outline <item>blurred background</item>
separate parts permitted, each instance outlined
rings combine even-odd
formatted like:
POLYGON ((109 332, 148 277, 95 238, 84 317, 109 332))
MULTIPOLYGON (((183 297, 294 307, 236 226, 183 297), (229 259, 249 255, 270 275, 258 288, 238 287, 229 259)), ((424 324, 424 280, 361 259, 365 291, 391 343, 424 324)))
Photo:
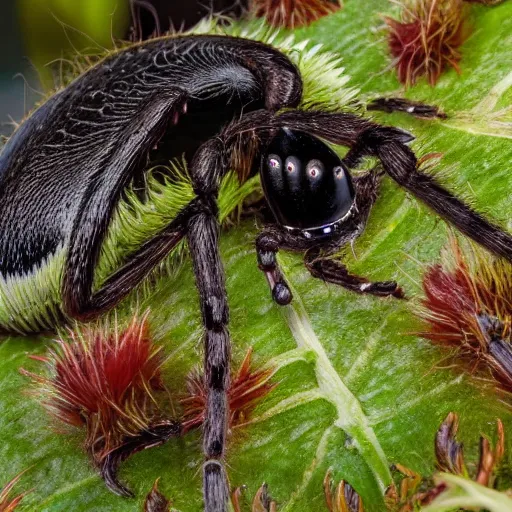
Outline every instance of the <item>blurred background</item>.
POLYGON ((0 135, 9 135, 15 128, 13 122, 19 122, 42 97, 60 84, 61 76, 72 68, 74 54, 101 54, 106 49, 112 48, 115 40, 128 39, 136 40, 165 32, 172 28, 188 28, 204 16, 214 12, 234 16, 240 15, 246 0, 205 0, 201 1, 185 0, 0 0, 0 135))

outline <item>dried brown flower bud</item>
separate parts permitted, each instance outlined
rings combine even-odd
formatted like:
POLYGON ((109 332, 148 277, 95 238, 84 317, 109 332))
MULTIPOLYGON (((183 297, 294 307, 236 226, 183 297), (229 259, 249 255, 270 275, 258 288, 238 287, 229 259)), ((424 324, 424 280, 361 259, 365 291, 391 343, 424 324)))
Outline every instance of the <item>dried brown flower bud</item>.
POLYGON ((158 489, 158 485, 159 479, 157 479, 154 484, 151 491, 148 494, 145 500, 144 507, 144 512, 170 512, 171 508, 171 501, 166 498, 158 489))
POLYGON ((457 414, 450 413, 438 429, 435 441, 435 450, 437 461, 436 467, 439 471, 462 475, 466 474, 466 469, 464 465, 463 444, 456 441, 456 437, 459 423, 457 414))
MULTIPOLYGON (((272 499, 268 493, 268 486, 264 483, 258 490, 253 500, 251 508, 251 512, 277 512, 277 504, 272 499)), ((244 487, 239 487, 232 493, 231 498, 234 512, 242 512, 240 500, 244 487)))
POLYGON ((323 484, 326 502, 329 512, 364 512, 364 508, 362 500, 356 491, 347 483, 342 479, 336 487, 334 484, 331 471, 330 470, 326 473, 323 484))

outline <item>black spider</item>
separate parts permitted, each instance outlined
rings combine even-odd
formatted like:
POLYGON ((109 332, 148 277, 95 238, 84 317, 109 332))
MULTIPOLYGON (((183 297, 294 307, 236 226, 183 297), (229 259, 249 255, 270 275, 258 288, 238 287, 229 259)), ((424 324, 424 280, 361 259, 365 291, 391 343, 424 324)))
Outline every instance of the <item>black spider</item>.
MULTIPOLYGON (((256 151, 260 157, 263 188, 276 222, 266 227, 256 240, 259 265, 268 279, 275 302, 287 304, 293 299, 275 261, 279 248, 305 252, 305 263, 313 276, 363 294, 403 296, 396 282, 375 282, 350 274, 340 262, 324 257, 361 234, 377 195, 382 172, 375 170, 353 179, 348 171, 366 156, 378 157, 384 172, 464 233, 494 253, 512 260, 512 237, 476 213, 427 175, 418 171, 416 157, 406 145, 413 137, 399 129, 381 126, 351 113, 295 110, 301 99, 302 85, 298 70, 282 53, 262 43, 223 36, 186 36, 160 39, 131 46, 103 60, 36 110, 10 139, 0 156, 0 279, 27 279, 63 248, 67 254, 62 274, 62 308, 68 317, 89 321, 117 305, 185 236, 188 240, 199 292, 204 330, 205 385, 209 389, 203 439, 205 459, 203 474, 205 511, 226 511, 229 494, 223 460, 228 415, 226 394, 229 384, 230 344, 225 280, 218 247, 219 231, 217 197, 221 177, 240 159, 240 147, 247 148, 246 160, 256 151), (173 158, 184 153, 187 158, 196 196, 160 234, 146 242, 97 290, 93 289, 94 272, 111 217, 126 186, 157 160, 173 158), (323 141, 351 147, 342 161, 323 141)), ((115 489, 118 482, 113 477, 109 485, 115 489)))

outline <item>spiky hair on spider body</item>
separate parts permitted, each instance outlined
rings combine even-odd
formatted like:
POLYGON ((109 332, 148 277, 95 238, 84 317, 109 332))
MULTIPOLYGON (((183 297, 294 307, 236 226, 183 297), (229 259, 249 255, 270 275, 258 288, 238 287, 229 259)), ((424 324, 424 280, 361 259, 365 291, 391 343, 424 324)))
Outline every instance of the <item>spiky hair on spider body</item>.
POLYGON ((389 50, 400 81, 407 87, 414 85, 420 77, 425 77, 430 85, 435 86, 443 71, 452 66, 460 74, 459 62, 461 58, 460 47, 468 35, 465 10, 463 0, 402 0, 399 4, 401 8, 399 20, 384 15, 384 20, 387 26, 389 50))
POLYGON ((66 427, 85 429, 86 433, 84 447, 110 489, 121 495, 130 496, 131 492, 116 480, 117 464, 137 451, 166 442, 169 438, 181 434, 181 427, 179 422, 167 418, 158 405, 156 394, 164 390, 161 374, 161 367, 164 361, 161 349, 154 345, 150 336, 146 314, 143 318, 134 317, 126 329, 116 325, 112 331, 108 323, 69 331, 69 341, 59 338, 45 357, 31 356, 36 360, 43 362, 47 368, 46 376, 21 369, 22 374, 32 379, 36 385, 33 392, 40 399, 43 406, 55 420, 60 431, 67 431, 66 427))
POLYGON ((506 391, 512 391, 512 265, 505 260, 491 256, 475 246, 468 244, 463 251, 456 238, 452 236, 448 248, 443 251, 443 262, 427 267, 423 280, 424 297, 419 315, 425 322, 426 329, 420 332, 421 336, 434 342, 455 349, 453 360, 472 374, 476 368, 490 372, 498 387, 506 391))

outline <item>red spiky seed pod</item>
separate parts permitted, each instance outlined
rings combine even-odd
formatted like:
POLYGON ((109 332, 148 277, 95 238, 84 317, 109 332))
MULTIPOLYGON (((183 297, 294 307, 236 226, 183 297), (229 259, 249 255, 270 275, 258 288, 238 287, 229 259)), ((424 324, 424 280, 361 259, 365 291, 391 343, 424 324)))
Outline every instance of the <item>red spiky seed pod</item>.
POLYGON ((24 492, 18 495, 13 498, 10 498, 9 495, 13 489, 16 484, 18 483, 25 471, 23 471, 17 475, 4 486, 0 491, 0 512, 13 512, 20 504, 22 500, 30 491, 24 492))
MULTIPOLYGON (((247 353, 238 371, 232 378, 228 393, 230 416, 230 427, 235 427, 247 422, 253 410, 261 399, 273 390, 276 384, 269 382, 274 370, 268 368, 264 369, 254 369, 251 364, 252 352, 252 347, 247 353)), ((181 401, 184 409, 183 430, 187 431, 202 425, 204 418, 207 394, 202 375, 195 371, 189 378, 188 385, 188 395, 181 401)))
POLYGON ((120 331, 117 324, 112 333, 108 324, 68 332, 71 341, 58 340, 54 348, 50 349, 47 357, 33 357, 47 364, 48 376, 38 375, 21 369, 22 374, 27 375, 39 385, 36 393, 40 396, 42 404, 55 419, 67 425, 86 428, 86 439, 84 445, 111 490, 122 495, 132 494, 116 480, 117 465, 132 454, 146 447, 161 444, 181 431, 177 423, 165 419, 159 409, 154 394, 163 389, 160 370, 163 360, 160 348, 154 345, 149 335, 146 315, 140 320, 136 316, 127 328, 120 331))
POLYGON ((408 87, 414 84, 421 77, 426 77, 430 85, 435 85, 443 71, 451 66, 460 74, 459 63, 461 59, 460 47, 468 35, 465 19, 463 0, 403 0, 400 4, 402 8, 399 21, 385 15, 384 19, 388 29, 388 43, 390 52, 393 57, 399 80, 408 87))
POLYGON ((307 25, 320 18, 339 10, 342 6, 341 0, 252 0, 252 9, 256 16, 265 18, 269 24, 278 27, 294 28, 307 25))
POLYGON ((463 254, 456 240, 452 238, 449 249, 445 251, 445 263, 428 266, 423 279, 424 297, 419 315, 425 322, 427 329, 418 334, 440 345, 456 348, 453 361, 474 374, 476 369, 489 370, 497 385, 505 391, 512 391, 512 348, 511 344, 512 310, 512 265, 505 260, 492 257, 475 247, 463 254))

